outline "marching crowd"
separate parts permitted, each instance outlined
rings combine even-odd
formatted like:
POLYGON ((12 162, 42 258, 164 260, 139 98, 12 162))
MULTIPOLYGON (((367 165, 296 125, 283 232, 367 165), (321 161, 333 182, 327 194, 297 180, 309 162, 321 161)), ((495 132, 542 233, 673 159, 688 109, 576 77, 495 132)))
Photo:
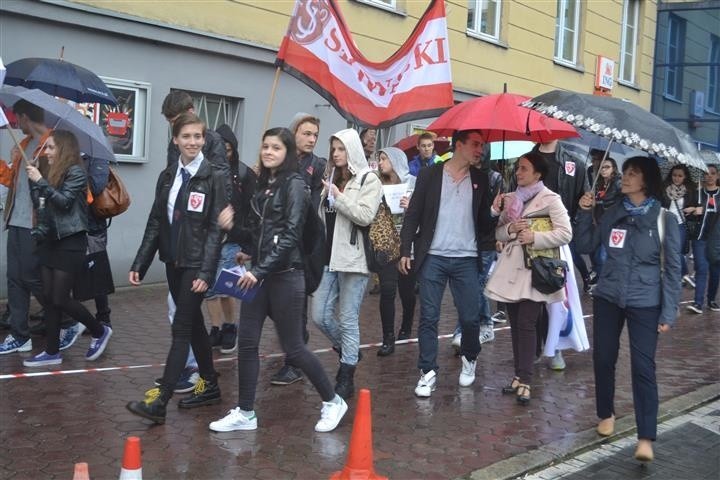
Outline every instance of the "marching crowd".
MULTIPOLYGON (((473 386, 482 343, 494 340, 491 300, 508 316, 515 369, 502 391, 524 406, 532 400, 534 362, 542 355, 552 357, 552 368, 565 369, 557 317, 568 318, 567 304, 576 296, 574 268, 593 297, 593 355, 599 435, 612 435, 616 411, 613 404, 620 334, 628 324, 634 405, 638 431, 637 459, 652 461, 658 404, 654 357, 659 333, 667 332, 676 320, 682 283, 695 286, 695 296, 689 312, 720 311, 716 300, 720 273, 717 166, 710 165, 697 189, 686 166, 673 166, 664 180, 656 159, 634 156, 621 163, 600 154, 586 170, 584 159, 558 141, 540 144, 519 158, 508 181, 483 159, 487 146, 480 130, 455 131, 452 138, 452 156, 443 163, 434 152, 432 133, 418 135, 418 155, 409 160, 402 150, 391 147, 375 149, 376 131, 347 129, 330 134, 328 160, 315 156, 321 123, 317 117, 300 112, 289 125, 264 131, 257 165, 252 169, 239 160, 236 137, 227 125, 212 131, 195 115, 191 95, 177 90, 166 97, 161 111, 173 129, 165 169, 160 173, 142 241, 128 276, 129 284, 139 285, 157 253, 165 265, 172 339, 163 374, 141 400, 126 405, 132 413, 162 424, 173 393, 190 393, 177 404, 184 409, 220 403, 221 391, 211 352, 217 346, 226 354, 238 350, 238 405, 208 427, 219 432, 256 429, 255 395, 260 364, 258 348, 265 318, 273 320, 286 359, 283 368, 272 376, 272 383, 285 386, 307 376, 323 401, 316 432, 333 431, 348 410, 347 400, 354 395, 354 375, 361 359, 359 313, 372 274, 377 274, 379 287, 378 326, 383 338, 377 356, 392 356, 396 341, 411 337, 417 297, 419 307, 416 397, 430 397, 439 384, 451 381, 438 368, 438 327, 444 290, 449 283, 459 321, 452 341, 462 361, 457 382, 463 388, 473 386), (242 302, 238 317, 235 301, 212 289, 220 269, 246 264, 237 286, 244 290, 257 289, 254 299, 242 302), (307 345, 309 318, 339 355, 334 384, 307 345), (396 255, 378 262, 371 240, 393 246, 396 255), (406 192, 393 212, 385 191, 400 185, 406 192), (370 236, 386 213, 393 220, 380 239, 370 236), (398 291, 403 309, 399 326, 395 320, 395 298, 398 291), (208 334, 201 307, 205 302, 212 327, 208 334), (692 252, 694 279, 689 275, 686 257, 692 252), (589 256, 593 269, 588 268, 582 255, 589 256)), ((10 164, 0 160, 0 183, 9 188, 4 215, 8 236, 9 334, 0 346, 0 355, 32 350, 27 317, 31 293, 44 308, 45 349, 23 362, 27 368, 62 363, 61 353, 87 329, 91 337, 86 359, 100 358, 112 336, 106 295, 94 295, 98 312, 94 316, 71 294, 94 235, 105 237, 106 221, 98 222, 88 205, 102 184, 88 190, 89 178, 75 139, 69 132, 44 128, 41 111, 19 101, 13 108, 26 139, 13 152, 10 164)), ((581 313, 575 312, 578 350, 588 349, 581 313)))

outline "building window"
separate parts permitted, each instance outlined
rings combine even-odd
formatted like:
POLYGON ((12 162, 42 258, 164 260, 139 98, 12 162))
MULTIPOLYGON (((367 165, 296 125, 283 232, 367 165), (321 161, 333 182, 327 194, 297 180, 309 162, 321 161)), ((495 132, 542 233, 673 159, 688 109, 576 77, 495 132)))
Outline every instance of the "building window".
MULTIPOLYGON (((215 130, 220 126, 227 123, 236 134, 240 115, 242 99, 199 92, 188 91, 192 98, 196 115, 206 124, 207 128, 215 130)), ((171 129, 169 126, 169 136, 171 137, 171 129)))
POLYGON ((622 34, 621 43, 620 66, 620 80, 633 84, 635 83, 635 76, 636 56, 638 40, 639 14, 639 0, 625 0, 623 8, 622 34))
POLYGON ((498 41, 500 37, 501 0, 468 0, 468 10, 467 27, 468 31, 481 36, 485 36, 498 41))
POLYGON ((395 10, 396 8, 396 0, 356 0, 362 3, 378 6, 388 9, 395 10))
POLYGON ((711 34, 710 50, 709 54, 708 79, 706 97, 706 109, 716 113, 720 113, 720 37, 711 34))
POLYGON ((668 25, 668 35, 665 62, 668 65, 665 69, 665 96, 678 100, 682 100, 682 81, 683 72, 681 63, 683 62, 684 52, 685 21, 674 15, 670 15, 668 25))
POLYGON ((557 5, 557 9, 555 39, 555 59, 564 63, 577 64, 577 54, 579 34, 580 4, 578 0, 558 0, 557 5))

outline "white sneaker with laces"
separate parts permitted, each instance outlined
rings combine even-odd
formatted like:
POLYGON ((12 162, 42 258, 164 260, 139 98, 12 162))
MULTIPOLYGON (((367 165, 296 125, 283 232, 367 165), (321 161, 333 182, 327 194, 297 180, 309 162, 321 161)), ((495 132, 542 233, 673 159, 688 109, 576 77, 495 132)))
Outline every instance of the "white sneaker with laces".
POLYGON ((497 323, 502 324, 507 323, 507 317, 505 312, 501 310, 500 310, 491 316, 494 323, 497 323))
POLYGON ((485 343, 494 341, 495 337, 494 331, 492 326, 483 326, 480 328, 480 332, 479 339, 481 345, 485 343))
POLYGON ((253 430, 257 430, 257 418, 253 410, 249 417, 242 413, 241 408, 237 407, 236 408, 229 410, 226 416, 209 424, 209 429, 216 432, 227 432, 243 430, 244 431, 253 430))
POLYGON ((323 402, 321 412, 321 417, 315 427, 315 432, 330 432, 336 428, 348 409, 347 403, 340 397, 337 394, 335 400, 339 399, 340 401, 336 403, 335 401, 323 402))
POLYGON ((436 374, 434 370, 421 375, 416 386, 415 391, 415 395, 419 397, 430 397, 432 393, 436 388, 436 374))
POLYGON ((467 387, 472 385, 474 383, 476 375, 476 361, 468 361, 464 355, 460 357, 462 361, 462 366, 461 371, 459 377, 459 385, 463 387, 467 387))
POLYGON ((454 334, 451 343, 451 345, 455 351, 455 354, 458 355, 461 349, 461 340, 462 336, 461 333, 456 333, 458 334, 454 334))

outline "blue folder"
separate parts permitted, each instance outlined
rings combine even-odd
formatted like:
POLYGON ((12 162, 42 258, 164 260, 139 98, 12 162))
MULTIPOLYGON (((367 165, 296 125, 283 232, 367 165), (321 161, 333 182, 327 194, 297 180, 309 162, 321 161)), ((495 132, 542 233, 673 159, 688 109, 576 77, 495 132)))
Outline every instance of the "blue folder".
POLYGON ((244 301, 252 301, 260 289, 262 282, 259 282, 255 287, 248 289, 241 289, 237 284, 239 280, 245 272, 244 267, 240 266, 229 269, 222 269, 216 280, 213 290, 217 293, 232 296, 244 301))

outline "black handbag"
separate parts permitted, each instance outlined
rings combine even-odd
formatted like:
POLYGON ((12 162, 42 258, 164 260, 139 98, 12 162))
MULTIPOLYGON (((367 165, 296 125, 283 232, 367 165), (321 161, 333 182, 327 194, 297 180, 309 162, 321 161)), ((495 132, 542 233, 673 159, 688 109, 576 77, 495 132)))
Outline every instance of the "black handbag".
POLYGON ((544 257, 536 257, 531 260, 531 283, 533 288, 544 294, 552 294, 563 288, 565 285, 568 266, 566 262, 559 259, 544 257))

